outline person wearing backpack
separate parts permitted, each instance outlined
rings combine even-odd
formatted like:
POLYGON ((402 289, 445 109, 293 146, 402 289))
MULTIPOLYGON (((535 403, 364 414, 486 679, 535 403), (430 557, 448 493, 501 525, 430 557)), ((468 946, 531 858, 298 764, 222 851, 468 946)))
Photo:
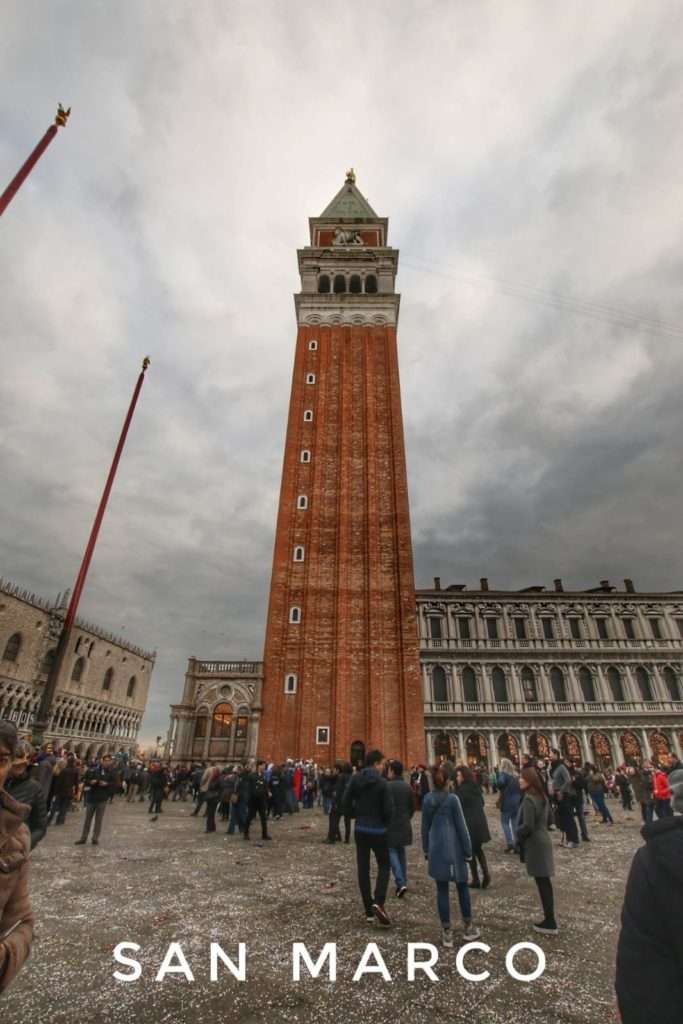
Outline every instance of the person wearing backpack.
POLYGON ((468 942, 479 938, 481 932, 473 925, 470 895, 468 885, 468 863, 472 858, 472 846, 461 804, 456 794, 447 792, 448 776, 443 767, 437 764, 432 771, 433 790, 424 798, 422 810, 422 844, 430 875, 436 883, 437 909, 442 928, 442 942, 445 947, 453 947, 453 935, 451 926, 449 888, 451 882, 456 884, 461 912, 464 924, 464 937, 468 942))

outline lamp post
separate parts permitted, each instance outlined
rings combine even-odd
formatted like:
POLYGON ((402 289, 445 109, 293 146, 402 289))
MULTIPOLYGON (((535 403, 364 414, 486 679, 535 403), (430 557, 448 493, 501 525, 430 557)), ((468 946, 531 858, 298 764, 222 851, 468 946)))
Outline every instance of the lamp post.
POLYGON ((4 191, 0 197, 0 216, 1 216, 42 155, 56 136, 60 127, 65 127, 71 112, 71 107, 65 110, 60 102, 54 122, 47 130, 28 158, 4 191))
POLYGON ((32 742, 38 746, 43 742, 44 735, 49 723, 49 717, 62 668, 66 657, 68 646, 80 599, 85 583, 106 508, 134 412, 150 360, 145 357, 133 394, 103 492, 67 611, 53 662, 50 669, 32 731, 32 742))

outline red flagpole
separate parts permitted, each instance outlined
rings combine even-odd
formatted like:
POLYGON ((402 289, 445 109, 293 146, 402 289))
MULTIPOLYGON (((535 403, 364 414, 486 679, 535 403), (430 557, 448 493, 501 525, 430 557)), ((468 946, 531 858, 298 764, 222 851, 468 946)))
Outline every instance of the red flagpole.
POLYGON ((123 426, 96 515, 64 621, 54 660, 50 670, 32 732, 32 740, 37 746, 42 743, 44 733, 48 725, 50 711, 67 651, 70 636, 77 612, 78 606, 92 559, 98 536, 127 436, 150 360, 145 357, 123 426))
POLYGON ((0 197, 0 217, 7 207, 36 164, 58 132, 58 127, 65 127, 72 108, 65 111, 60 102, 54 123, 49 127, 40 141, 0 197))

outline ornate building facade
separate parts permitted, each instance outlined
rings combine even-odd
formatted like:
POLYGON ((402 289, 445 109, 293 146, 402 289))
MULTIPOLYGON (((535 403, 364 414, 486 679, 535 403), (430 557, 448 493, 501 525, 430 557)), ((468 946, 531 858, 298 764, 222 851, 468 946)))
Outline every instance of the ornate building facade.
POLYGON ((588 591, 564 591, 561 579, 555 580, 552 592, 538 585, 516 592, 491 590, 485 578, 477 591, 458 585, 442 588, 437 578, 433 588, 417 591, 427 748, 430 759, 441 754, 493 766, 505 755, 514 758, 527 750, 542 757, 554 746, 567 755, 608 766, 671 752, 683 758, 683 593, 636 593, 632 580, 625 580, 622 591, 604 581, 588 591))
POLYGON ((255 756, 261 705, 261 691, 263 675, 263 663, 250 661, 217 662, 190 658, 186 674, 182 702, 171 706, 171 721, 164 754, 175 763, 210 762, 224 765, 234 761, 247 760, 255 756))
MULTIPOLYGON (((145 710, 156 652, 147 652, 96 626, 77 618, 57 688, 51 717, 45 737, 82 756, 121 751, 132 753, 136 747, 138 730, 145 710)), ((32 726, 63 624, 68 601, 68 592, 53 603, 0 579, 0 717, 14 722, 23 737, 30 738, 32 726)))
POLYGON ((353 172, 349 172, 342 188, 319 217, 310 219, 310 244, 298 252, 301 291, 295 297, 297 335, 265 642, 263 715, 260 728, 259 753, 280 760, 292 755, 329 765, 339 758, 362 762, 366 748, 380 747, 409 762, 425 756, 411 538, 396 337, 400 297, 395 288, 399 252, 387 245, 388 220, 377 215, 356 187, 353 172))

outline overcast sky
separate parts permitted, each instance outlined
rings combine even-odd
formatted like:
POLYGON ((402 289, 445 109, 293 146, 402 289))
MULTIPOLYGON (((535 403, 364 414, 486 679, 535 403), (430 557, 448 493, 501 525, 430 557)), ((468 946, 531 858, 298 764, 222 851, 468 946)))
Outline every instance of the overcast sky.
POLYGON ((448 2, 126 3, 4 1, 0 44, 0 188, 11 178, 51 121, 58 99, 74 107, 71 118, 0 222, 2 372, 0 376, 0 574, 49 597, 72 585, 142 356, 153 359, 81 606, 81 614, 159 653, 141 739, 167 731, 169 702, 179 700, 188 656, 261 658, 295 333, 296 248, 307 243, 307 217, 321 213, 354 165, 360 190, 390 223, 390 243, 401 249, 399 343, 417 586, 442 581, 518 588, 562 577, 569 588, 632 576, 638 589, 683 589, 682 506, 683 367, 683 57, 680 3, 609 1, 598 4, 448 2))

